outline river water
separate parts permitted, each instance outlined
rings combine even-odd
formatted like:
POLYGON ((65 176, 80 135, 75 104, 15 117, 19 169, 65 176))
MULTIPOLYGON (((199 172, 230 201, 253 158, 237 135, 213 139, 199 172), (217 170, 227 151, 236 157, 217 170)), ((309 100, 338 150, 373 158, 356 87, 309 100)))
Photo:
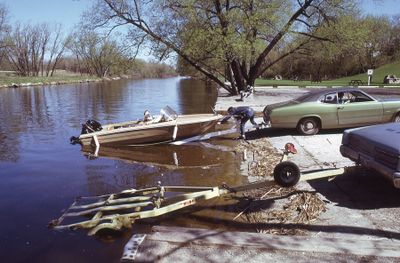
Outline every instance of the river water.
MULTIPOLYGON (((241 176, 237 156, 231 152, 223 149, 233 142, 212 141, 180 146, 163 145, 152 147, 125 149, 101 148, 99 158, 89 158, 79 145, 69 145, 69 137, 80 133, 81 124, 89 118, 98 120, 102 123, 125 121, 142 117, 145 108, 156 114, 167 104, 181 114, 200 113, 211 112, 216 100, 216 91, 212 88, 207 88, 201 81, 179 78, 132 81, 133 80, 37 87, 5 88, 0 90, 0 254, 0 262, 119 262, 125 244, 132 233, 145 231, 147 225, 143 224, 124 231, 118 236, 109 239, 86 236, 85 230, 57 232, 46 227, 49 221, 60 216, 62 210, 68 207, 76 196, 87 196, 119 191, 129 188, 141 188, 155 185, 158 180, 165 185, 191 185, 214 186, 225 182, 231 185, 239 185, 247 180, 241 176)), ((205 213, 194 216, 190 213, 178 213, 174 216, 164 218, 151 224, 211 227, 213 212, 205 213)))

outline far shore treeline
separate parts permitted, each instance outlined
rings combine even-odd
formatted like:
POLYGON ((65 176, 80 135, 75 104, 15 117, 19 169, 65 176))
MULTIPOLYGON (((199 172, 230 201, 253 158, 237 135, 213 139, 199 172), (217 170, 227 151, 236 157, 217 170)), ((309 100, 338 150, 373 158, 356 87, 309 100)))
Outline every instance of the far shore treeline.
POLYGON ((0 3, 0 71, 11 71, 21 77, 53 77, 59 72, 68 72, 72 74, 102 78, 125 76, 140 78, 173 76, 177 74, 205 78, 234 94, 255 83, 256 79, 263 78, 270 79, 278 75, 288 80, 317 82, 355 75, 400 60, 400 15, 391 17, 364 15, 360 10, 364 0, 225 0, 211 1, 193 0, 131 1, 90 0, 93 5, 82 14, 82 22, 70 33, 61 26, 47 23, 35 24, 10 23, 8 7, 0 3), (147 55, 153 58, 150 62, 138 59, 147 55))
POLYGON ((0 3, 0 85, 15 83, 25 83, 38 82, 45 83, 64 82, 103 78, 108 78, 120 76, 137 79, 148 78, 163 78, 177 75, 175 67, 155 59, 148 61, 136 57, 137 53, 133 53, 129 43, 119 41, 114 37, 87 30, 84 26, 72 32, 66 32, 61 24, 40 23, 36 24, 9 23, 9 13, 7 7, 0 3))

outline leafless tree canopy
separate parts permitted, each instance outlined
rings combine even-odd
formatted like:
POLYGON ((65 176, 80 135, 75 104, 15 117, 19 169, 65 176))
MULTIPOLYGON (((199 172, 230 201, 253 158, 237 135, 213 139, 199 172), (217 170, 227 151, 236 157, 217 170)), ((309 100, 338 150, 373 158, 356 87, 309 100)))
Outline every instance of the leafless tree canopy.
POLYGON ((99 77, 106 77, 110 72, 113 67, 114 69, 114 73, 124 67, 124 63, 131 61, 128 54, 126 54, 126 49, 120 44, 109 36, 104 37, 92 31, 86 31, 82 28, 80 31, 73 34, 73 38, 69 46, 69 48, 75 56, 76 60, 80 61, 82 65, 79 70, 82 73, 87 73, 95 75, 99 77), (116 69, 117 66, 120 69, 116 69))
POLYGON ((8 11, 6 7, 1 3, 0 4, 0 65, 5 55, 5 49, 6 45, 5 41, 5 37, 9 29, 8 20, 8 11))
POLYGON ((27 24, 25 25, 17 24, 8 32, 5 38, 5 55, 17 73, 23 76, 49 76, 53 75, 55 69, 65 49, 66 41, 62 34, 61 26, 51 27, 48 24, 45 23, 36 25, 27 24))

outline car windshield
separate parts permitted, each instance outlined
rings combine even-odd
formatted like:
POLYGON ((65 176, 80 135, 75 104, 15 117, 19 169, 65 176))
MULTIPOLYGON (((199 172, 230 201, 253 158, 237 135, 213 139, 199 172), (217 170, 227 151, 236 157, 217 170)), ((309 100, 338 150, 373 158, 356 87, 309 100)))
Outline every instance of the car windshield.
POLYGON ((168 106, 164 107, 164 108, 160 110, 160 114, 165 117, 165 120, 169 121, 177 119, 178 115, 171 107, 168 106))

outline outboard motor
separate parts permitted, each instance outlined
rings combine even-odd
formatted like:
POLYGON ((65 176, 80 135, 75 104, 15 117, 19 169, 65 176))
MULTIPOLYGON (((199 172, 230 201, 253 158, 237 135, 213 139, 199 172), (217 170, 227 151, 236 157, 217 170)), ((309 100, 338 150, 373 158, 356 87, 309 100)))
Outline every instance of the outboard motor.
POLYGON ((94 120, 87 120, 86 123, 82 124, 82 127, 81 134, 86 134, 102 130, 102 127, 100 123, 94 120))
MULTIPOLYGON (((101 124, 98 122, 94 120, 90 120, 90 119, 85 122, 87 123, 82 124, 82 127, 81 134, 86 134, 98 131, 100 131, 103 129, 101 124)), ((73 144, 81 143, 79 137, 72 136, 70 139, 70 143, 73 144)))
POLYGON ((71 136, 70 139, 70 144, 74 145, 80 143, 80 141, 79 137, 71 136))

